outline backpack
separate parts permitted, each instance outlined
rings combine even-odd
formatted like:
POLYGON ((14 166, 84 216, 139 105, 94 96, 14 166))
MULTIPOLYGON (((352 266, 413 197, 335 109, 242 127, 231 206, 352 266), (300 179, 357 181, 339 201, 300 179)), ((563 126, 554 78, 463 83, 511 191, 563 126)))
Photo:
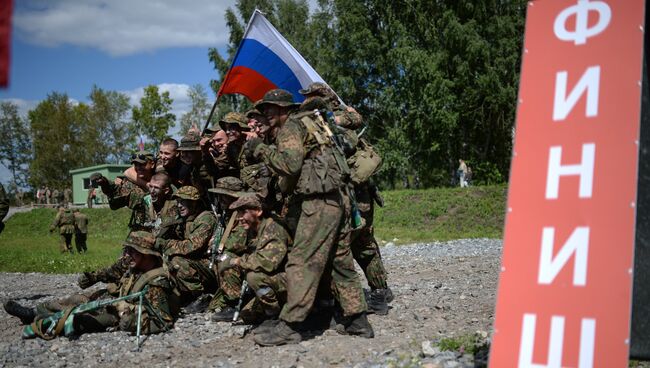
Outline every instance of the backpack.
POLYGON ((382 162, 381 158, 372 145, 371 145, 363 138, 359 138, 355 153, 347 159, 348 166, 350 167, 350 178, 353 184, 357 185, 365 182, 380 169, 382 162))

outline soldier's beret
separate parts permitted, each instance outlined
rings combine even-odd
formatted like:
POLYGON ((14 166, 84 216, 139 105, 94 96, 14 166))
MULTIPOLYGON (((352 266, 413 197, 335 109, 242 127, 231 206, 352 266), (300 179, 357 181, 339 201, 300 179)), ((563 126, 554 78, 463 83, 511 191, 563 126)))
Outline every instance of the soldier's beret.
POLYGON ((145 231, 132 231, 127 237, 124 243, 124 247, 129 247, 134 249, 140 253, 144 254, 148 254, 156 256, 161 257, 160 253, 155 247, 155 237, 152 233, 145 231))
POLYGON ((184 186, 180 188, 172 195, 172 198, 176 198, 189 200, 196 201, 200 200, 200 195, 198 189, 192 186, 184 186))
POLYGON ((228 208, 232 210, 243 209, 262 209, 262 204, 260 200, 257 195, 253 194, 247 194, 241 196, 234 202, 228 208))

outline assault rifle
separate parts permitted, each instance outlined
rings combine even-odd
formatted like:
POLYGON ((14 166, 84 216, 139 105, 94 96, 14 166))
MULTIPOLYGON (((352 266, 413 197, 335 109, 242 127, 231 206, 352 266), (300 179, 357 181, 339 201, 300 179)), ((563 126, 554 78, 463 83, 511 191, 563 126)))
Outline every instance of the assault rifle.
POLYGON ((249 288, 248 283, 245 279, 242 283, 241 288, 239 300, 234 313, 233 318, 233 322, 235 322, 238 320, 241 310, 243 306, 243 302, 247 293, 249 288))
POLYGON ((99 300, 88 302, 66 310, 60 311, 46 318, 39 320, 32 324, 24 327, 21 338, 26 339, 40 337, 46 340, 50 340, 57 336, 62 334, 67 337, 74 335, 74 316, 78 314, 90 312, 124 301, 138 299, 136 338, 136 347, 139 351, 141 344, 140 336, 141 332, 142 308, 144 307, 157 325, 164 331, 168 331, 169 327, 157 311, 152 306, 145 296, 148 290, 148 286, 145 286, 142 290, 122 297, 106 300, 99 300))

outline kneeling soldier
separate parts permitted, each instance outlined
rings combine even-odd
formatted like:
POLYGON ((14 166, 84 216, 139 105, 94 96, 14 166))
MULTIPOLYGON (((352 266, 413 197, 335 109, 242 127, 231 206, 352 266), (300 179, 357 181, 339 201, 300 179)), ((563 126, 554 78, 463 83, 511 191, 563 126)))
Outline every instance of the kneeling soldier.
MULTIPOLYGON (((146 334, 157 333, 171 328, 178 314, 178 298, 166 270, 162 266, 161 254, 155 249, 155 239, 152 234, 142 231, 134 231, 129 234, 123 246, 130 257, 130 268, 121 280, 118 286, 89 295, 78 294, 56 301, 52 301, 40 304, 35 308, 26 308, 11 300, 4 304, 5 311, 10 314, 20 318, 25 325, 31 323, 32 335, 48 338, 61 334, 62 330, 57 328, 52 336, 44 323, 40 323, 58 312, 69 311, 73 314, 74 334, 103 331, 110 327, 114 327, 135 333, 137 325, 138 300, 122 301, 91 311, 75 314, 73 308, 100 298, 124 297, 147 289, 144 295, 150 307, 142 309, 142 332, 146 334)), ((69 313, 63 313, 63 319, 67 321, 69 313)), ((33 337, 26 333, 28 328, 23 333, 23 337, 33 337)))
POLYGON ((261 201, 254 195, 247 195, 241 197, 231 205, 230 209, 240 212, 239 221, 248 233, 248 248, 254 250, 249 254, 245 254, 235 258, 227 258, 218 264, 220 270, 233 267, 238 268, 245 273, 248 285, 256 295, 252 306, 242 313, 242 319, 248 323, 260 322, 266 319, 275 318, 279 315, 282 306, 286 300, 286 277, 284 271, 288 249, 291 244, 291 239, 285 227, 281 225, 278 218, 263 211, 261 201))

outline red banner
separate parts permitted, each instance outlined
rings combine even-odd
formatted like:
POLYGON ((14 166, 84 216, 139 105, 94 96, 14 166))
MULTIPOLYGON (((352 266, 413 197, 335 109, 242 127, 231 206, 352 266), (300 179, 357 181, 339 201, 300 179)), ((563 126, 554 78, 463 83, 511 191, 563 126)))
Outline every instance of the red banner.
POLYGON ((0 87, 7 87, 9 83, 10 61, 11 29, 11 23, 13 3, 12 0, 0 0, 0 87))
POLYGON ((528 7, 514 151, 511 170, 502 262, 490 363, 490 367, 558 367, 627 367, 630 324, 641 91, 644 11, 644 0, 543 0, 528 2, 528 7))

